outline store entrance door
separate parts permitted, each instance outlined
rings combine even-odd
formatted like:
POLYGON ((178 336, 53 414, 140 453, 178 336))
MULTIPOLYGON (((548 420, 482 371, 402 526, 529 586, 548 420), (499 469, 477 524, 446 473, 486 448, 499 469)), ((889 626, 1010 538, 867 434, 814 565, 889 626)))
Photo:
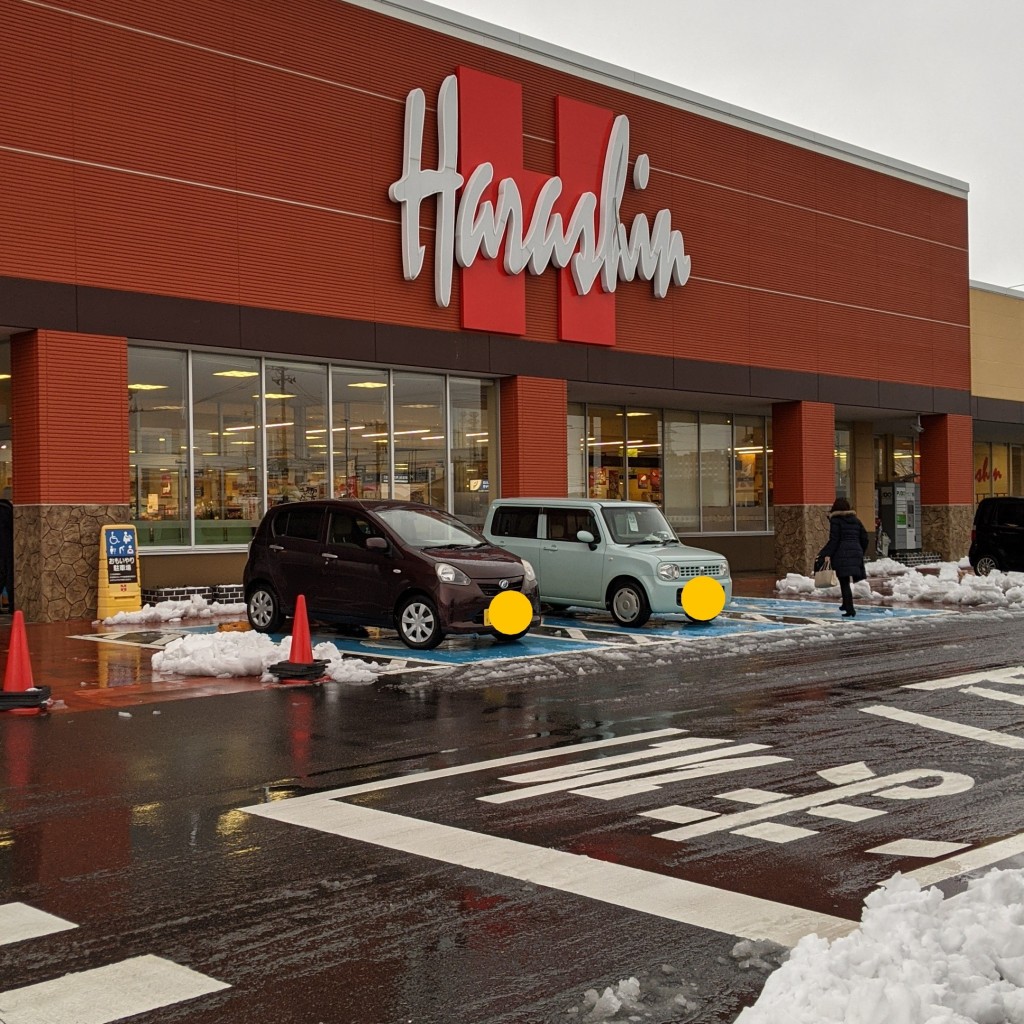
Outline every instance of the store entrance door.
POLYGON ((14 610, 14 566, 13 503, 7 499, 0 499, 0 614, 11 614, 14 610))

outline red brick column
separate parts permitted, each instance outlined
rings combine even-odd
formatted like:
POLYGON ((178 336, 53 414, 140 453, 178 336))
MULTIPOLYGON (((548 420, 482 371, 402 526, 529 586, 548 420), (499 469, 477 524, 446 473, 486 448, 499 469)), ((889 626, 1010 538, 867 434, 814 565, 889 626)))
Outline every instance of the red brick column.
POLYGON ((809 574, 814 556, 828 537, 827 512, 835 497, 835 423, 834 406, 826 403, 790 402, 773 405, 772 431, 773 465, 773 493, 776 572, 782 576, 789 572, 809 574))
POLYGON ((17 603, 30 621, 59 621, 96 614, 99 530, 103 523, 125 522, 129 514, 127 339, 47 331, 33 331, 13 336, 11 349, 13 493, 15 508, 15 591, 17 603))
POLYGON ((567 393, 565 381, 520 376, 503 379, 500 384, 501 482, 501 496, 565 496, 567 489, 567 393))
POLYGON ((944 560, 955 561, 967 555, 974 510, 973 465, 973 421, 969 415, 941 415, 921 416, 923 431, 920 437, 920 475, 922 514, 922 542, 924 550, 938 552, 944 560))

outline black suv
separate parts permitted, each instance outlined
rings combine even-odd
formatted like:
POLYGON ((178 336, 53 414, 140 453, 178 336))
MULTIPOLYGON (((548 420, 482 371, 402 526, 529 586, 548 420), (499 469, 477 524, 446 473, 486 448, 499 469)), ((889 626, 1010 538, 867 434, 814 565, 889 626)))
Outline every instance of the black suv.
POLYGON ((982 499, 976 511, 968 559, 976 574, 984 576, 994 571, 1024 571, 1024 497, 992 497, 982 499))

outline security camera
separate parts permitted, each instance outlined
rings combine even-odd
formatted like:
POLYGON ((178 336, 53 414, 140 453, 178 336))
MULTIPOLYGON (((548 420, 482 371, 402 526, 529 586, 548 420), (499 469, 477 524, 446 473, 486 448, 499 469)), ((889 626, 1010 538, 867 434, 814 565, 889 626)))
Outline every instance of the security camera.
POLYGON ((921 435, 924 431, 924 428, 921 422, 920 416, 918 416, 915 421, 911 424, 911 428, 915 434, 921 435))

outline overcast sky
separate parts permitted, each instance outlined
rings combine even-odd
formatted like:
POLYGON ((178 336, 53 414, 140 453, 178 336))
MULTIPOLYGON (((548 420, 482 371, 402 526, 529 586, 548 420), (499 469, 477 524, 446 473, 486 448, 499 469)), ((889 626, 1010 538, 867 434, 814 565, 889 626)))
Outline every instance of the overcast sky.
POLYGON ((1024 5, 1017 0, 630 0, 443 0, 440 5, 652 76, 702 94, 967 182, 970 187, 970 278, 1006 287, 1024 284, 1024 5))

